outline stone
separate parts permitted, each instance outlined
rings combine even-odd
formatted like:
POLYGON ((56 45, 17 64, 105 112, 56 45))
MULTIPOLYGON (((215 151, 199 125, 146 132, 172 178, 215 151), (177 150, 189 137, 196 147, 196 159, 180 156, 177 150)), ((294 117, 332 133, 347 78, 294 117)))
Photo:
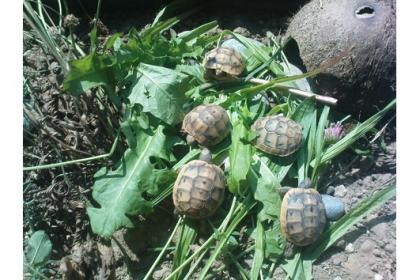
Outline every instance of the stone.
POLYGON ((375 243, 370 239, 366 239, 361 245, 360 247, 360 251, 363 252, 367 253, 372 251, 375 247, 375 243))
POLYGON ((378 256, 376 257, 381 257, 382 255, 382 254, 381 250, 377 249, 374 249, 373 251, 373 255, 378 256))
POLYGON ((389 253, 394 253, 395 251, 395 245, 396 244, 390 243, 386 245, 384 249, 389 253))
POLYGON ((360 168, 352 168, 351 172, 349 173, 353 176, 358 176, 360 173, 360 168))
POLYGON ((245 37, 250 37, 251 35, 250 31, 247 29, 243 27, 238 27, 234 29, 233 32, 236 33, 237 33, 245 37))
POLYGON ((382 276, 379 274, 375 274, 374 276, 374 280, 383 280, 383 276, 382 276))
POLYGON ((347 190, 345 186, 344 185, 340 185, 335 188, 335 196, 341 198, 345 197, 347 193, 347 190))
POLYGON ((383 240, 387 238, 387 231, 389 230, 387 224, 383 222, 376 225, 371 228, 371 231, 381 239, 383 240))
POLYGON ((345 246, 345 251, 349 253, 355 252, 354 251, 354 245, 352 243, 348 243, 346 247, 345 246))
POLYGON ((346 244, 345 240, 341 239, 337 241, 334 245, 334 246, 343 250, 346 248, 346 244))
POLYGON ((326 209, 326 213, 327 219, 333 221, 337 220, 343 216, 345 212, 345 208, 344 204, 341 200, 329 195, 322 194, 321 197, 326 209))
POLYGON ((332 280, 341 280, 343 279, 339 276, 337 276, 332 280))
POLYGON ((328 195, 332 195, 330 196, 334 195, 335 189, 333 186, 328 186, 327 191, 326 189, 326 194, 328 195))
POLYGON ((339 253, 341 254, 337 254, 332 257, 332 261, 335 266, 337 266, 341 265, 341 264, 346 262, 348 258, 347 257, 344 253, 339 253))

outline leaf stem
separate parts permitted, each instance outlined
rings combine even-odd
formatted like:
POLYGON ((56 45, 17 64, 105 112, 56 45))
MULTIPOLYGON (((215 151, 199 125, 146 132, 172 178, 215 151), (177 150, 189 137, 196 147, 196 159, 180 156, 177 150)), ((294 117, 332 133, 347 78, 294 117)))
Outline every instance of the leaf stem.
POLYGON ((28 171, 46 169, 65 166, 68 165, 85 162, 88 161, 97 160, 110 157, 114 153, 117 146, 118 141, 119 137, 119 131, 114 141, 112 146, 110 152, 105 154, 95 156, 81 159, 74 160, 63 162, 49 164, 34 166, 27 167, 23 167, 23 171, 28 171))
POLYGON ((49 280, 49 278, 45 276, 45 275, 38 271, 30 265, 25 262, 24 261, 24 266, 25 266, 30 269, 32 273, 36 274, 36 275, 41 277, 41 278, 45 280, 49 280))

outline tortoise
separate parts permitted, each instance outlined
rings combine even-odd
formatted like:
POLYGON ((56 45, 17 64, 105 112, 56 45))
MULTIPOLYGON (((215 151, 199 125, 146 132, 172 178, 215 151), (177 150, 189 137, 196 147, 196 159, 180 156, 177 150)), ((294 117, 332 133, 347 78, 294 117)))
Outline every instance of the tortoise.
POLYGON ((292 243, 298 246, 306 246, 313 243, 321 236, 327 221, 326 214, 326 210, 321 195, 316 190, 311 188, 311 181, 308 179, 303 180, 297 188, 284 187, 280 189, 281 194, 285 194, 282 200, 280 215, 280 226, 283 236, 292 243))
POLYGON ((270 154, 282 157, 289 156, 298 150, 302 141, 302 127, 296 122, 281 115, 276 115, 259 118, 250 128, 258 134, 255 144, 258 149, 270 154))
POLYGON ((242 73, 244 69, 244 64, 241 55, 235 50, 231 48, 223 47, 217 47, 206 53, 203 61, 203 65, 205 69, 204 77, 208 80, 230 80, 234 79, 242 73))
POLYGON ((319 194, 315 189, 311 189, 312 182, 307 178, 299 184, 298 188, 284 187, 279 189, 280 194, 283 198, 280 213, 280 223, 281 231, 288 241, 299 246, 306 246, 315 242, 322 233, 327 221, 334 221, 340 219, 345 213, 345 209, 344 204, 341 200, 330 195, 323 194, 319 194))
POLYGON ((211 163, 211 155, 209 150, 206 147, 201 153, 199 160, 194 160, 183 166, 179 173, 173 189, 173 201, 177 213, 186 215, 187 217, 195 219, 200 219, 211 216, 213 214, 223 201, 225 188, 223 170, 217 166, 211 163))
POLYGON ((225 109, 218 105, 212 104, 202 105, 195 108, 187 114, 184 118, 182 126, 182 130, 187 133, 187 143, 190 145, 196 142, 201 145, 206 147, 213 146, 221 142, 229 133, 229 118, 225 109))

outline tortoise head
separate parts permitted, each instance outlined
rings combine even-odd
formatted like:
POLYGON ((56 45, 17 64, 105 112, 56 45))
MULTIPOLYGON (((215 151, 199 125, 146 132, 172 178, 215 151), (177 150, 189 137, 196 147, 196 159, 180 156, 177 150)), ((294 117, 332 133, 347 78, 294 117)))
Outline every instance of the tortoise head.
POLYGON ((310 179, 308 178, 305 179, 299 183, 298 187, 301 188, 305 188, 307 189, 312 187, 312 183, 310 179))
POLYGON ((286 194, 288 191, 292 189, 292 187, 284 186, 283 187, 279 187, 277 190, 277 191, 279 194, 281 199, 283 199, 283 198, 286 194))
POLYGON ((205 148, 201 151, 199 159, 208 163, 211 163, 212 159, 212 156, 210 150, 206 148, 205 148))

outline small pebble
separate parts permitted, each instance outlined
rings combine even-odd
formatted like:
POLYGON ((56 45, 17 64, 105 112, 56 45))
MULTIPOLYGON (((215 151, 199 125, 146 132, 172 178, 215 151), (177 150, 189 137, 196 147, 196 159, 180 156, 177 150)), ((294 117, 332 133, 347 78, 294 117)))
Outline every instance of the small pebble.
POLYGON ((326 194, 330 195, 334 195, 335 189, 333 186, 328 186, 327 191, 326 189, 326 194))
POLYGON ((360 171, 360 168, 353 168, 351 171, 351 175, 354 176, 355 176, 359 175, 360 171))
POLYGON ((365 252, 369 252, 373 250, 375 246, 375 244, 372 240, 368 239, 367 239, 361 244, 360 249, 360 251, 365 252))
POLYGON ((335 188, 335 196, 341 198, 345 197, 345 196, 347 192, 347 190, 344 185, 340 185, 335 188))
POLYGON ((339 276, 337 276, 332 280, 341 280, 343 279, 339 276))
POLYGON ((375 274, 374 279, 377 280, 383 280, 383 277, 379 274, 375 274))
POLYGON ((374 255, 378 257, 379 257, 383 254, 382 253, 379 249, 374 249, 373 252, 374 255))
POLYGON ((380 223, 371 228, 371 231, 377 235, 380 239, 385 240, 387 237, 387 233, 389 230, 387 224, 383 222, 384 223, 380 223))
POLYGON ((323 202, 325 206, 327 219, 331 221, 333 221, 337 220, 343 216, 345 212, 345 207, 343 202, 335 197, 328 195, 322 194, 321 197, 323 202))
POLYGON ((388 252, 391 253, 393 253, 395 250, 395 244, 390 243, 386 245, 384 249, 388 252))
POLYGON ((342 240, 338 240, 335 244, 334 246, 336 247, 344 250, 346 248, 346 244, 345 240, 341 239, 342 240))
POLYGON ((345 251, 349 253, 355 252, 354 251, 354 245, 351 243, 347 244, 347 246, 345 247, 345 251))

